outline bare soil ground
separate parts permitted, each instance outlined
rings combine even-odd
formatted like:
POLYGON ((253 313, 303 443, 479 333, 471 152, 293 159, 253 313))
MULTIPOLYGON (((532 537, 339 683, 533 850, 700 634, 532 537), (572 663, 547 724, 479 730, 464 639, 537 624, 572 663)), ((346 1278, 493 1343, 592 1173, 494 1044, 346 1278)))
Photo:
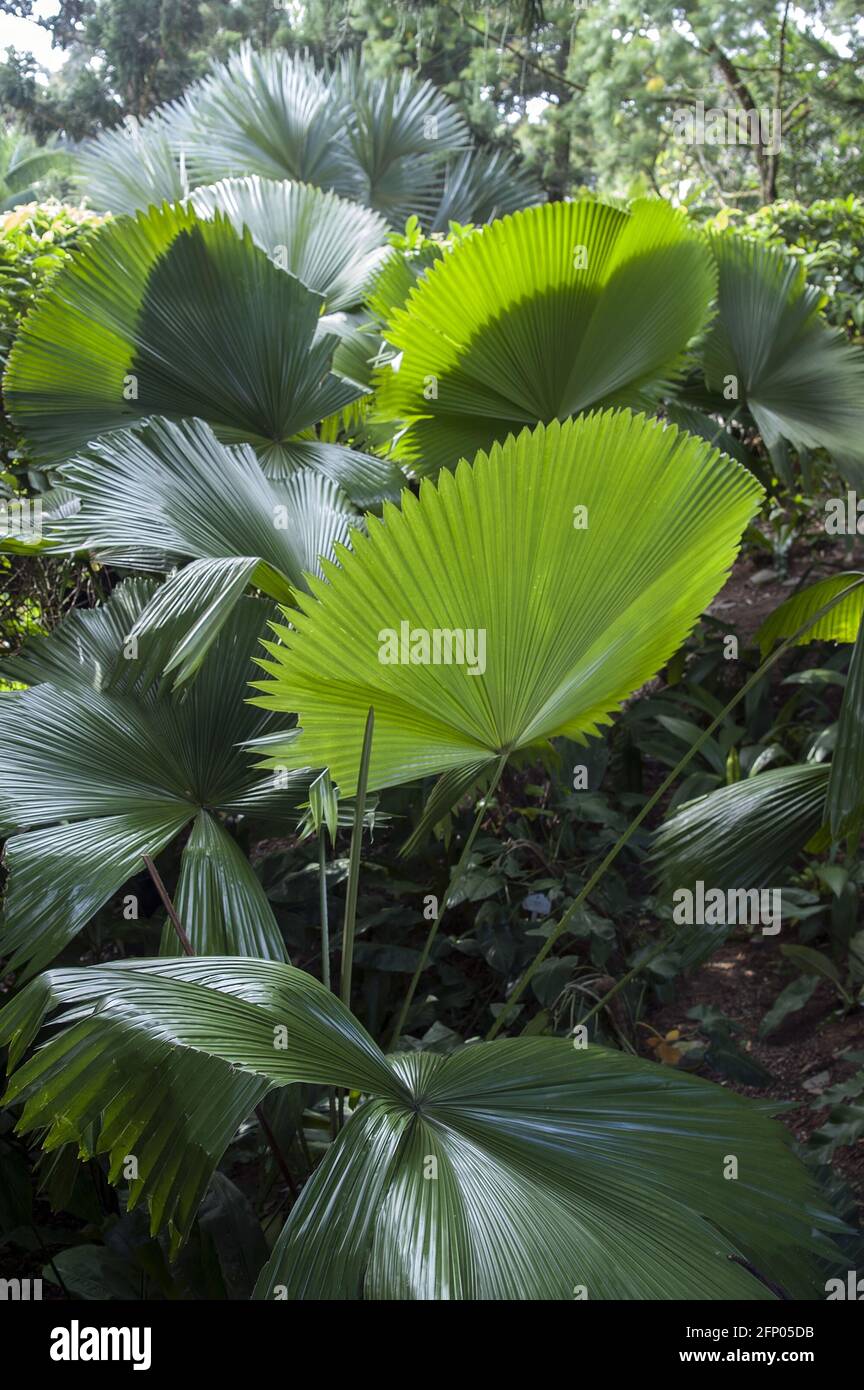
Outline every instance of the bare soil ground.
MULTIPOLYGON (((857 1068, 840 1055, 845 1051, 864 1048, 864 1012, 859 1010, 844 1017, 839 1013, 836 994, 828 982, 821 982, 805 1008, 791 1015, 765 1041, 758 1038, 759 1024, 791 976, 776 942, 754 937, 724 945, 709 961, 681 982, 677 1001, 654 1012, 648 1022, 661 1033, 678 1028, 686 1040, 698 1036, 698 1027, 686 1014, 695 1005, 711 1005, 742 1026, 735 1042, 771 1072, 776 1082, 763 1090, 734 1083, 735 1090, 750 1097, 795 1102, 795 1107, 780 1117, 802 1143, 826 1120, 829 1108, 815 1105, 821 1092, 850 1076, 857 1068)), ((832 1162, 859 1199, 864 1220, 864 1139, 838 1151, 832 1162)), ((734 1084, 717 1075, 711 1077, 723 1085, 734 1084)), ((645 1039, 645 1056, 654 1056, 645 1039)))
POLYGON ((826 537, 814 544, 811 536, 793 543, 788 556, 787 574, 783 576, 774 568, 769 555, 749 550, 738 559, 725 586, 707 611, 732 628, 744 645, 753 638, 758 628, 773 610, 800 588, 846 569, 860 569, 864 564, 864 544, 857 537, 849 550, 843 542, 826 537))
MULTIPOLYGON (((780 1117, 800 1141, 805 1141, 827 1119, 828 1107, 814 1107, 820 1092, 849 1076, 856 1068, 839 1055, 844 1051, 864 1048, 864 1013, 860 1009, 844 1018, 839 1015, 836 995, 828 982, 821 982, 808 1004, 763 1041, 758 1038, 759 1024, 791 976, 776 943, 760 937, 727 944, 682 983, 676 1004, 657 1010, 648 1021, 661 1033, 679 1027, 684 1038, 697 1036, 697 1027, 686 1015, 696 1005, 712 1005, 742 1026, 737 1042, 776 1077, 774 1085, 762 1091, 735 1083, 734 1089, 749 1096, 796 1102, 796 1107, 780 1117)), ((801 584, 807 584, 845 569, 861 568, 864 558, 860 540, 848 551, 842 543, 824 541, 816 551, 810 540, 792 546, 786 579, 774 574, 768 557, 745 555, 738 561, 727 584, 709 611, 748 642, 766 617, 801 584)), ((864 1222, 864 1140, 838 1151, 832 1162, 858 1197, 864 1222)), ((645 1055, 654 1056, 646 1041, 645 1055)), ((717 1076, 721 1084, 733 1084, 717 1076)))

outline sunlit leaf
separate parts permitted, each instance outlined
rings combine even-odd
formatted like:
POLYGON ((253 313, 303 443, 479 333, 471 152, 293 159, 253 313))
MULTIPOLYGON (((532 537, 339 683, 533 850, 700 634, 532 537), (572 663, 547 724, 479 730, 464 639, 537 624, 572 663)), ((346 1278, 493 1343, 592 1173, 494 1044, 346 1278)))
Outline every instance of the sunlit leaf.
POLYGON ((597 731, 625 697, 663 666, 724 582, 743 530, 759 503, 761 489, 748 472, 701 441, 628 412, 609 412, 528 431, 421 488, 420 499, 404 493, 401 511, 387 507, 382 521, 370 520, 368 536, 352 535, 353 552, 339 551, 339 566, 325 566, 325 580, 310 581, 314 600, 304 597, 262 664, 272 679, 259 683, 263 707, 298 714, 302 733, 283 754, 287 767, 328 767, 343 797, 355 791, 365 715, 374 706, 376 725, 369 784, 372 789, 471 766, 476 777, 483 762, 559 735, 578 738, 597 731), (417 657, 413 662, 404 636, 419 632, 417 657), (448 650, 443 634, 462 634, 463 654, 454 638, 448 650))
POLYGON ((405 422, 409 428, 398 440, 397 457, 428 476, 527 425, 565 419, 598 405, 638 405, 656 399, 664 381, 681 366, 689 339, 703 326, 714 289, 715 273, 706 242, 662 200, 637 202, 629 212, 583 199, 539 206, 505 218, 460 243, 428 270, 387 326, 387 338, 401 357, 378 372, 378 415, 383 419, 405 422))

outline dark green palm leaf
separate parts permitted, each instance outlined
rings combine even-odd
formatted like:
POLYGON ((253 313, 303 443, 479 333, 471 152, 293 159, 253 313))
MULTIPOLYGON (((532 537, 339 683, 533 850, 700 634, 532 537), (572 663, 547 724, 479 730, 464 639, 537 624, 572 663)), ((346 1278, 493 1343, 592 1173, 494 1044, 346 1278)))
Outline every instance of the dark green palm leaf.
POLYGON ((733 400, 749 409, 769 449, 777 449, 785 439, 800 449, 826 448, 853 481, 864 481, 864 352, 848 343, 841 332, 829 328, 820 315, 821 293, 806 283, 803 267, 783 251, 730 233, 713 236, 712 247, 719 271, 718 315, 705 341, 702 357, 706 381, 711 390, 722 393, 727 386, 735 392, 733 400))
MULTIPOLYGON (((242 239, 222 216, 201 221, 192 210, 166 207, 104 225, 57 274, 16 338, 4 381, 8 409, 42 463, 62 462, 97 436, 159 414, 177 420, 196 416, 207 421, 225 443, 252 443, 266 469, 282 476, 300 461, 319 468, 319 457, 346 456, 346 477, 354 477, 355 456, 350 450, 304 438, 317 422, 358 398, 363 389, 329 370, 337 337, 318 332, 323 300, 287 271, 279 269, 245 232, 242 239)), ((398 473, 390 466, 366 458, 364 472, 375 471, 382 493, 392 492, 398 473)))
POLYGON ((513 157, 498 149, 490 150, 467 151, 446 165, 440 201, 430 220, 431 231, 446 232, 450 223, 486 223, 542 201, 542 190, 532 176, 521 170, 513 157))
POLYGON ((273 727, 243 703, 253 654, 270 612, 266 602, 242 599, 224 625, 192 687, 177 696, 166 690, 160 676, 165 657, 156 638, 142 639, 139 651, 130 634, 156 589, 151 580, 122 584, 104 608, 67 618, 50 638, 42 639, 4 669, 16 679, 42 682, 0 697, 0 821, 6 834, 9 877, 0 947, 13 968, 32 972, 48 963, 129 879, 143 870, 142 854, 154 856, 196 817, 196 830, 185 851, 181 878, 190 919, 184 924, 197 951, 226 948, 284 959, 284 946, 271 909, 246 870, 235 880, 238 863, 217 816, 264 816, 293 825, 292 807, 300 800, 252 772, 238 744, 273 727), (207 895, 201 904, 191 901, 192 886, 207 879, 207 895), (221 882, 221 907, 215 904, 221 882))
POLYGON ((699 879, 707 886, 725 889, 770 887, 785 881, 798 853, 823 824, 829 776, 828 764, 813 763, 772 769, 721 788, 680 808, 658 831, 653 853, 662 882, 662 891, 667 895, 677 888, 691 888, 699 879))
POLYGON ((250 446, 225 447, 200 419, 178 424, 158 419, 138 429, 112 432, 64 468, 61 475, 81 500, 78 511, 49 530, 54 545, 122 558, 129 568, 164 569, 166 553, 177 563, 191 560, 161 587, 131 630, 135 635, 172 625, 178 647, 166 669, 180 668, 179 680, 194 673, 235 604, 251 583, 273 598, 293 605, 295 589, 306 589, 306 574, 320 572, 320 558, 331 558, 335 543, 347 543, 349 520, 357 517, 344 495, 328 478, 310 470, 297 471, 283 483, 266 479, 250 446))
POLYGON ((798 644, 827 640, 854 644, 831 763, 826 809, 832 837, 836 840, 845 835, 858 836, 864 816, 864 662, 862 658, 862 633, 864 629, 864 575, 857 571, 847 571, 819 581, 799 591, 783 603, 764 621, 757 634, 764 656, 778 640, 790 637, 829 602, 845 594, 830 611, 824 614, 798 638, 798 644))
POLYGON ((448 1299, 771 1298, 767 1288, 736 1261, 743 1258, 798 1297, 809 1294, 823 1242, 812 1230, 840 1228, 821 1210, 808 1173, 789 1153, 782 1128, 759 1108, 721 1087, 601 1048, 577 1048, 565 1039, 512 1039, 470 1046, 448 1056, 422 1054, 387 1059, 346 1009, 310 975, 276 963, 213 959, 207 961, 137 962, 106 970, 58 971, 30 985, 0 1016, 0 1034, 17 1062, 50 1008, 63 1007, 65 1025, 16 1072, 6 1100, 25 1103, 21 1129, 46 1128, 49 1147, 77 1139, 87 1151, 108 1152, 115 1181, 129 1153, 140 1160, 131 1199, 148 1198, 154 1227, 171 1218, 181 1235, 232 1128, 265 1086, 302 1081, 348 1086, 367 1095, 306 1186, 292 1211, 259 1286, 259 1296, 283 1299, 448 1299), (724 1176, 730 1153, 739 1161, 735 1183, 724 1176))

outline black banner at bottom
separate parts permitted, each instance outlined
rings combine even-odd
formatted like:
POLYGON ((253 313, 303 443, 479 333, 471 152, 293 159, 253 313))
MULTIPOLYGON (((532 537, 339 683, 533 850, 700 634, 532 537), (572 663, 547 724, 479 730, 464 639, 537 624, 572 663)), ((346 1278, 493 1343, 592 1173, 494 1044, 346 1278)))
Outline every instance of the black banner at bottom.
POLYGON ((390 1362, 403 1351, 421 1367, 427 1373, 437 1352, 449 1361, 455 1348, 427 1338, 452 1329, 464 1351, 470 1345, 484 1370, 511 1365, 515 1349, 536 1360, 539 1373, 550 1357, 567 1356, 573 1374, 584 1368, 582 1357, 600 1358, 611 1373, 632 1371, 640 1374, 715 1366, 816 1369, 821 1375, 857 1365, 864 1323, 861 1302, 839 1299, 827 1302, 763 1303, 576 1302, 570 1305, 524 1303, 515 1315, 494 1304, 401 1304, 397 1307, 373 1303, 275 1303, 0 1301, 0 1363, 12 1384, 11 1365, 24 1350, 28 1373, 57 1378, 104 1369, 148 1375, 218 1372, 222 1377, 256 1368, 297 1367, 297 1355, 355 1359, 359 1348, 386 1350, 390 1362))

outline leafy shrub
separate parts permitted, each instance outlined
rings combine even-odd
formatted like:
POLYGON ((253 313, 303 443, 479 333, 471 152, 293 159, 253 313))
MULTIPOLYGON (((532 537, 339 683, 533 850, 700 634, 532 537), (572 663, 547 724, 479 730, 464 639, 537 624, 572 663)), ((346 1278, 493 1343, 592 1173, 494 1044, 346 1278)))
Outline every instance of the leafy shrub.
POLYGON ((776 245, 785 245, 804 267, 808 281, 821 289, 825 295, 824 314, 829 321, 852 336, 860 336, 864 331, 864 199, 851 195, 844 199, 839 198, 818 200, 809 205, 789 200, 767 205, 746 218, 745 225, 750 231, 776 245))
MULTIPOLYGON (((104 220, 104 216, 54 200, 22 204, 0 215, 0 371, 4 370, 20 325, 37 298, 56 270, 70 259, 70 251, 84 232, 104 220)), ((14 568, 7 557, 3 558, 3 582, 0 600, 0 649, 14 651, 26 635, 50 627, 61 616, 69 583, 76 583, 80 578, 68 561, 64 565, 46 556, 19 556, 14 568)), ((0 498, 41 487, 20 430, 11 421, 0 396, 0 498)))
MULTIPOLYGON (((19 325, 54 272, 69 259, 70 249, 87 229, 105 220, 102 216, 82 208, 53 201, 42 204, 28 203, 0 216, 0 370, 4 369, 19 325)), ((22 457, 20 435, 4 411, 0 409, 0 446, 5 469, 22 457)))

